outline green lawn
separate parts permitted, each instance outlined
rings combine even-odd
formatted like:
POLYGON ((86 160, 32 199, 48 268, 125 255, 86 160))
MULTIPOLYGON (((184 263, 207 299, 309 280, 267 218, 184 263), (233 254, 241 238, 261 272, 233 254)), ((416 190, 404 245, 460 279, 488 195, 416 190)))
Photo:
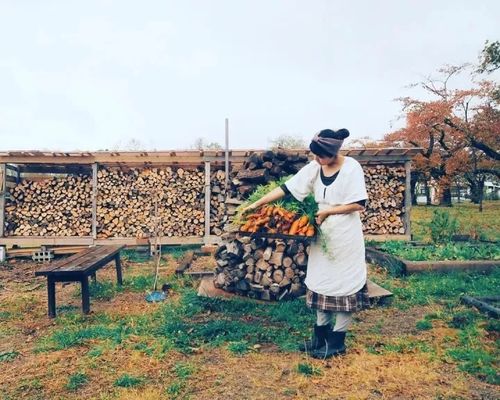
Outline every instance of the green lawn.
POLYGON ((429 231, 426 225, 431 221, 434 210, 439 209, 447 211, 454 217, 458 219, 460 226, 460 233, 464 234, 468 234, 476 238, 498 241, 500 240, 500 201, 489 201, 484 203, 483 208, 483 212, 479 212, 477 205, 469 203, 454 204, 453 207, 427 206, 416 206, 412 207, 411 216, 412 231, 415 240, 430 240, 430 236, 429 231))

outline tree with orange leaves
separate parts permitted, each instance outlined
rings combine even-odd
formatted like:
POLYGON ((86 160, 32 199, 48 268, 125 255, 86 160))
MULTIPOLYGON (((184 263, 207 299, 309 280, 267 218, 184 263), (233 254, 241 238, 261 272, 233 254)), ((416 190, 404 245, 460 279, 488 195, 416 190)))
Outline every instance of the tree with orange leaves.
POLYGON ((500 134, 499 129, 498 86, 490 81, 481 81, 477 82, 473 79, 471 87, 465 90, 451 88, 451 79, 470 69, 469 64, 460 66, 448 66, 439 70, 440 78, 430 78, 413 86, 421 87, 433 99, 424 101, 408 97, 400 99, 406 119, 406 127, 386 135, 385 140, 423 148, 414 163, 416 178, 426 180, 432 179, 438 183, 442 204, 451 206, 451 184, 461 178, 465 178, 471 189, 473 201, 481 203, 484 183, 487 178, 498 178, 499 142, 500 134))

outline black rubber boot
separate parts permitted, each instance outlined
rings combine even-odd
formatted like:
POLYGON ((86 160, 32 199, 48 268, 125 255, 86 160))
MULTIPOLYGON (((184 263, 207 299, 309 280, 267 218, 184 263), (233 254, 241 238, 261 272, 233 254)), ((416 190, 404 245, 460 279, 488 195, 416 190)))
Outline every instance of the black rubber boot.
POLYGON ((326 343, 322 347, 315 350, 311 354, 313 358, 322 359, 326 359, 335 356, 343 354, 346 352, 345 342, 346 332, 329 331, 327 336, 326 343))
POLYGON ((332 331, 331 324, 320 326, 315 324, 312 335, 311 340, 303 341, 305 342, 299 345, 299 350, 305 352, 309 353, 320 348, 326 344, 328 332, 332 331))

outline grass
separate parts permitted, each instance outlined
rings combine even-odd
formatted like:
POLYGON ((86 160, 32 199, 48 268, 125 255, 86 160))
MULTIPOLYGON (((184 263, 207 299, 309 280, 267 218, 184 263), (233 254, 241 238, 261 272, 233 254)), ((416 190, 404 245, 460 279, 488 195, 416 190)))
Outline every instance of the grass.
MULTIPOLYGON (((500 384, 500 377, 498 373, 498 361, 500 354, 500 342, 488 340, 488 332, 492 332, 498 335, 499 323, 493 323, 484 315, 472 308, 466 308, 460 304, 460 295, 467 294, 473 296, 486 296, 495 294, 500 286, 500 269, 496 268, 488 275, 475 272, 422 273, 403 278, 394 278, 387 276, 379 282, 394 293, 395 297, 391 306, 404 310, 411 310, 419 306, 441 306, 443 311, 427 314, 423 319, 416 322, 416 329, 421 332, 432 331, 435 323, 441 322, 452 328, 457 330, 458 341, 441 344, 445 351, 442 361, 451 360, 457 364, 459 369, 491 384, 500 384)), ((424 340, 417 339, 410 337, 402 337, 376 347, 368 346, 368 351, 375 354, 384 354, 388 352, 404 353, 413 352, 430 353, 437 357, 437 349, 424 340)))
MULTIPOLYGON (((188 356, 199 349, 226 348, 234 356, 243 357, 251 351, 254 346, 266 343, 274 345, 282 352, 295 352, 299 343, 308 336, 310 328, 314 322, 314 316, 301 300, 278 303, 263 303, 241 298, 224 299, 198 297, 190 281, 171 281, 177 292, 177 300, 159 305, 155 312, 142 315, 115 316, 103 313, 85 317, 78 312, 63 314, 56 319, 57 327, 51 334, 40 341, 40 351, 50 352, 81 346, 94 345, 87 353, 89 359, 99 358, 106 350, 121 349, 137 350, 150 357, 163 358, 173 350, 188 356)), ((500 269, 486 275, 475 272, 426 273, 400 278, 386 276, 373 278, 396 295, 390 307, 403 310, 409 310, 421 306, 437 305, 444 309, 426 315, 423 319, 416 321, 416 330, 420 332, 432 331, 440 321, 457 330, 460 340, 449 344, 445 349, 447 358, 457 363, 460 369, 488 382, 497 383, 497 376, 493 373, 498 349, 485 341, 484 328, 486 318, 472 309, 465 308, 459 304, 459 296, 466 293, 473 296, 492 295, 500 286, 500 269), (471 343, 472 332, 476 335, 471 343)), ((368 352, 382 356, 391 353, 404 354, 437 354, 436 346, 416 337, 405 335, 389 339, 381 337, 382 342, 376 345, 367 345, 368 352)), ((177 364, 172 373, 175 377, 166 390, 169 396, 175 397, 186 391, 185 381, 193 374, 195 369, 191 364, 177 364)), ((142 383, 128 376, 115 385, 138 385, 142 383)), ((379 335, 383 327, 382 319, 371 330, 372 334, 379 335)), ((303 365, 298 373, 308 375, 307 368, 303 365)))
POLYGON ((451 207, 425 206, 413 206, 411 212, 411 217, 412 231, 416 240, 430 241, 430 233, 427 225, 432 221, 433 213, 436 209, 441 209, 447 211, 459 221, 459 233, 471 235, 474 238, 496 241, 500 241, 500 201, 488 201, 484 203, 484 208, 483 212, 478 212, 478 206, 471 203, 465 203, 455 204, 451 207))
POLYGON ((15 351, 3 351, 5 352, 0 352, 0 363, 4 362, 8 362, 13 360, 19 356, 19 352, 15 351))
POLYGON ((498 346, 493 350, 488 351, 483 345, 481 339, 483 334, 477 325, 469 325, 459 332, 459 342, 457 346, 450 349, 446 352, 451 358, 459 363, 459 369, 470 374, 474 375, 483 380, 489 383, 499 385, 500 383, 500 376, 498 372, 498 363, 500 352, 498 346))
POLYGON ((171 398, 175 399, 179 397, 183 392, 186 388, 188 379, 196 372, 196 368, 190 363, 179 362, 174 365, 172 371, 175 378, 169 385, 166 390, 167 395, 171 398))
POLYGON ((296 367, 296 371, 300 374, 307 376, 314 376, 321 375, 321 370, 320 368, 309 363, 299 363, 296 367))
MULTIPOLYGON (((116 282, 111 280, 98 280, 97 282, 91 281, 89 287, 90 297, 97 300, 104 301, 109 301, 119 293, 126 291, 133 292, 146 292, 153 289, 154 281, 154 276, 153 273, 150 275, 138 275, 124 278, 122 286, 116 284, 116 282)), ((81 287, 78 285, 75 290, 74 297, 79 298, 81 295, 81 287)), ((160 277, 157 284, 157 288, 161 288, 162 284, 167 282, 166 279, 160 277)), ((76 309, 76 307, 70 305, 68 309, 76 309)), ((58 308, 58 310, 65 311, 64 308, 58 308)))
POLYGON ((128 388, 139 386, 144 383, 144 379, 136 376, 134 376, 127 374, 123 374, 115 380, 114 385, 114 386, 128 388))
POLYGON ((176 287, 180 295, 177 302, 167 302, 159 307, 155 313, 138 316, 123 316, 119 318, 106 314, 97 314, 87 318, 78 312, 59 315, 55 323, 60 327, 39 342, 39 351, 55 351, 97 342, 113 347, 126 345, 129 337, 138 336, 161 341, 161 348, 140 344, 138 349, 150 354, 158 353, 163 354, 172 348, 187 354, 202 346, 215 347, 227 346, 232 353, 242 355, 249 351, 250 347, 259 343, 273 343, 284 351, 294 351, 307 332, 314 318, 313 314, 305 307, 302 300, 273 304, 263 304, 245 299, 237 298, 228 300, 198 297, 193 287, 188 286, 190 281, 182 282, 171 281, 172 286, 176 287), (209 313, 211 318, 205 317, 209 313))
POLYGON ((82 373, 78 372, 69 376, 68 382, 66 385, 66 389, 70 391, 76 391, 81 388, 87 384, 89 380, 88 376, 84 373, 82 373))
POLYGON ((500 269, 496 268, 488 274, 483 274, 479 272, 456 271, 450 272, 429 272, 416 274, 401 278, 393 278, 385 277, 381 279, 377 277, 372 277, 372 280, 386 288, 394 294, 394 298, 392 305, 399 309, 406 310, 412 307, 417 306, 435 304, 458 304, 461 295, 466 294, 473 296, 487 296, 496 293, 500 284, 500 269))
POLYGON ((425 319, 423 320, 417 321, 416 326, 417 329, 421 331, 430 330, 431 330, 433 326, 431 321, 425 319))
MULTIPOLYGON (((487 275, 475 272, 427 273, 396 278, 377 270, 371 271, 371 279, 394 293, 394 298, 388 305, 358 314, 349 337, 347 356, 325 363, 297 352, 298 345, 308 338, 315 318, 302 299, 280 303, 263 303, 239 297, 227 299, 197 297, 197 281, 172 275, 161 278, 172 286, 170 297, 162 304, 129 304, 129 298, 138 298, 152 287, 153 265, 149 262, 134 266, 125 266, 124 287, 116 287, 113 270, 104 271, 98 285, 93 288, 92 297, 99 307, 93 305, 91 315, 82 315, 79 306, 66 306, 53 322, 45 319, 46 306, 43 289, 2 304, 0 338, 9 345, 0 352, 0 378, 6 383, 0 386, 0 398, 76 398, 84 394, 89 398, 109 399, 153 393, 144 399, 169 398, 218 398, 232 391, 232 399, 239 394, 252 398, 268 396, 270 388, 279 396, 317 398, 328 392, 332 398, 348 398, 352 390, 360 391, 359 397, 410 398, 471 398, 470 388, 493 388, 482 397, 491 398, 498 386, 499 333, 500 323, 460 303, 460 295, 484 296, 495 294, 500 286, 500 272, 497 268, 487 275), (24 336, 26 328, 36 327, 36 336, 24 336), (376 387, 380 392, 374 394, 365 388, 376 387), (433 389, 424 393, 426 385, 433 389), (16 379, 19 374, 28 378, 16 379)), ((68 288, 67 296, 71 297, 73 288, 68 288)))
POLYGON ((451 260, 500 260, 500 244, 490 243, 451 242, 442 244, 429 244, 425 246, 415 246, 410 243, 399 241, 389 241, 375 245, 385 252, 410 261, 429 261, 434 260, 438 261, 451 260))

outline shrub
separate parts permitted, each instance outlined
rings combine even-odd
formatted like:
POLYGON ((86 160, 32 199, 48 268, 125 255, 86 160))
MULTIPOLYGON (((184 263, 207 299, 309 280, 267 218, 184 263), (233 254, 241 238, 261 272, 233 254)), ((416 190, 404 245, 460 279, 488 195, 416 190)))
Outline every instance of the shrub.
POLYGON ((444 211, 438 209, 434 211, 432 220, 428 225, 430 230, 431 238, 434 243, 445 243, 451 241, 452 236, 458 232, 459 225, 458 220, 450 215, 448 211, 444 211))

